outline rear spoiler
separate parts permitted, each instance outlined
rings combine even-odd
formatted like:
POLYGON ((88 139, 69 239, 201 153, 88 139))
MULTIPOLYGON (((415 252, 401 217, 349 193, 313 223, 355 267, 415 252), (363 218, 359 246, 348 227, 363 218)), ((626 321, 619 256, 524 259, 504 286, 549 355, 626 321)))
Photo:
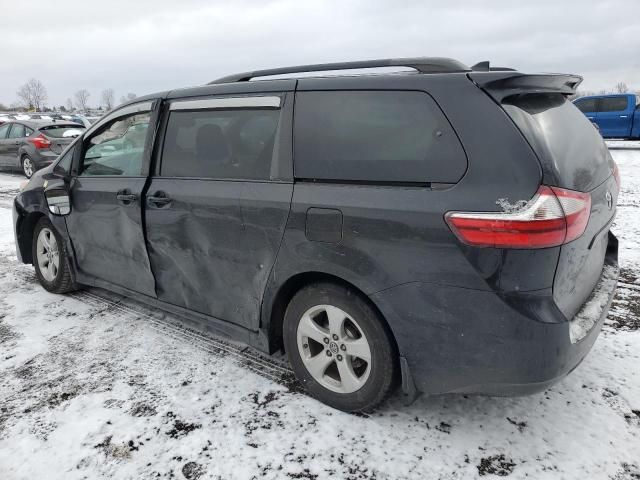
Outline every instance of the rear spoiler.
POLYGON ((501 71, 503 72, 471 72, 467 74, 472 81, 497 101, 500 102, 510 96, 527 93, 560 93, 566 95, 571 95, 575 94, 577 88, 583 80, 581 76, 566 74, 525 74, 518 72, 501 71))

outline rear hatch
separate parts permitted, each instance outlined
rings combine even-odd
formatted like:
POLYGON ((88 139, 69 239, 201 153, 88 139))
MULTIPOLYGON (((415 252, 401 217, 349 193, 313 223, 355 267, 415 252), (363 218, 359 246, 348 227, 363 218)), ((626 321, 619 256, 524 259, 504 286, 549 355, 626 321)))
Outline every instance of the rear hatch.
POLYGON ((524 75, 516 72, 484 74, 470 74, 473 80, 499 103, 518 127, 539 158, 543 172, 543 184, 588 193, 591 197, 591 208, 589 220, 584 234, 575 240, 562 245, 553 285, 553 299, 567 319, 572 319, 590 295, 601 276, 609 239, 608 232, 615 214, 619 186, 613 173, 615 164, 601 136, 584 115, 566 98, 580 82, 580 77, 566 75, 524 75))
POLYGON ((71 123, 73 124, 60 124, 50 125, 39 128, 39 130, 51 143, 49 148, 54 153, 59 154, 77 137, 82 134, 85 128, 79 125, 71 123))

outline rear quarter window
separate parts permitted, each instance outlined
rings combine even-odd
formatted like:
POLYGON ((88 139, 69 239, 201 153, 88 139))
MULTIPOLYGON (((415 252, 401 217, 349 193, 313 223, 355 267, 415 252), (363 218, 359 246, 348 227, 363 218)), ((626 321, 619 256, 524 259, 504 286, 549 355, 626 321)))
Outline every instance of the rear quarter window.
POLYGON ((427 93, 415 91, 312 91, 296 93, 294 138, 295 176, 300 179, 347 181, 421 183, 435 182, 450 183, 458 181, 466 170, 467 162, 465 153, 452 127, 434 100, 427 93))

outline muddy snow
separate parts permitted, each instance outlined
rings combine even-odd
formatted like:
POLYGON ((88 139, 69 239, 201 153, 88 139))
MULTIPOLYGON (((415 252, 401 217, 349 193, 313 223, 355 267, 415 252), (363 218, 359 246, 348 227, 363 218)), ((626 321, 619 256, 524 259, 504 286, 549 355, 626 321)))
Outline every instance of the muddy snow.
POLYGON ((241 345, 203 333, 171 315, 99 290, 87 290, 63 296, 48 294, 37 283, 31 267, 16 262, 11 219, 11 202, 22 179, 9 173, 0 173, 0 479, 160 478, 193 479, 378 479, 417 478, 422 479, 517 478, 636 479, 640 477, 640 216, 640 143, 611 151, 619 164, 623 183, 614 231, 620 237, 621 283, 607 322, 591 353, 572 375, 544 393, 517 399, 454 395, 420 398, 408 408, 398 394, 371 415, 352 415, 335 411, 302 394, 284 359, 267 357, 241 345))

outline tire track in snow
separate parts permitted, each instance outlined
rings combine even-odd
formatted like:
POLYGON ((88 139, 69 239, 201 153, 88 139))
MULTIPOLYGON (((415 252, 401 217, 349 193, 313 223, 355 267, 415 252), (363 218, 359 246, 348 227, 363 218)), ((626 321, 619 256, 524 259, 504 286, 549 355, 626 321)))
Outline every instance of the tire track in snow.
MULTIPOLYGON (((218 356, 230 356, 241 366, 261 376, 284 386, 293 392, 303 392, 304 390, 295 377, 288 364, 263 354, 248 346, 238 345, 187 326, 179 317, 169 317, 169 313, 161 309, 155 310, 141 304, 133 306, 128 303, 134 301, 124 298, 117 300, 113 300, 101 295, 94 290, 79 290, 63 295, 99 309, 93 315, 102 313, 115 312, 126 316, 131 320, 138 320, 143 319, 146 325, 163 335, 189 342, 206 353, 218 356), (155 312, 162 312, 162 318, 152 314, 155 312)), ((15 276, 28 283, 38 284, 34 273, 26 267, 24 269, 14 270, 15 276)))
POLYGON ((260 353, 247 346, 240 346, 213 336, 209 335, 183 324, 179 318, 159 318, 153 315, 153 310, 140 306, 133 307, 119 300, 115 301, 105 298, 94 292, 80 290, 67 295, 85 304, 100 308, 100 312, 117 312, 128 317, 132 320, 143 319, 146 325, 158 332, 170 337, 188 341, 205 352, 218 356, 230 356, 243 367, 259 375, 286 387, 292 391, 298 392, 302 390, 291 369, 284 363, 260 353))

